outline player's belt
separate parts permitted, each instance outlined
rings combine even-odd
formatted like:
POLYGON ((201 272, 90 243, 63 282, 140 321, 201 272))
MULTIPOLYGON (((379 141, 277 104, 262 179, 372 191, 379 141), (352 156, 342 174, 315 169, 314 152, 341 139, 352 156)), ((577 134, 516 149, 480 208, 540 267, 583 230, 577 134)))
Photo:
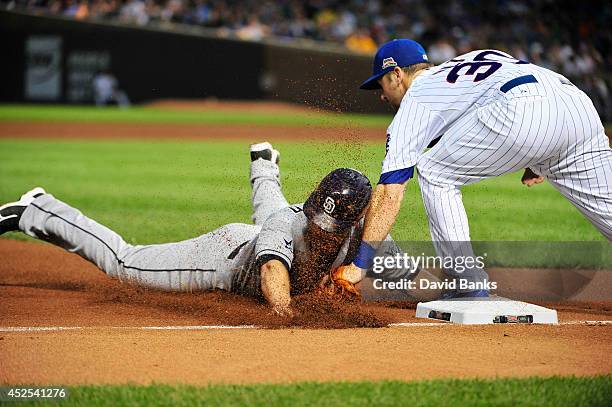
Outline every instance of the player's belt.
POLYGON ((227 259, 231 260, 235 258, 239 253, 241 250, 249 241, 247 241, 241 244, 232 251, 227 258, 227 259))
POLYGON ((507 82, 503 85, 500 87, 501 92, 506 93, 515 87, 521 85, 529 83, 536 83, 538 82, 534 76, 532 75, 524 75, 526 76, 521 76, 513 79, 507 82))

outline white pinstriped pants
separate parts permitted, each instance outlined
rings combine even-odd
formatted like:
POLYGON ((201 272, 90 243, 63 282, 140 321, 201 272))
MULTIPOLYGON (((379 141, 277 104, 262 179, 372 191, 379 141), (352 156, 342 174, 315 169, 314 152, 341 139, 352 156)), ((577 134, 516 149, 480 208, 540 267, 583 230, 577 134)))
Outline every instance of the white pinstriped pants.
POLYGON ((598 115, 589 98, 573 85, 549 82, 546 89, 543 84, 529 86, 530 92, 509 92, 501 95, 495 102, 472 110, 456 122, 434 147, 419 158, 417 165, 419 182, 433 241, 469 241, 471 236, 460 190, 462 186, 529 167, 547 179, 555 188, 576 206, 607 239, 612 240, 612 151, 598 115))

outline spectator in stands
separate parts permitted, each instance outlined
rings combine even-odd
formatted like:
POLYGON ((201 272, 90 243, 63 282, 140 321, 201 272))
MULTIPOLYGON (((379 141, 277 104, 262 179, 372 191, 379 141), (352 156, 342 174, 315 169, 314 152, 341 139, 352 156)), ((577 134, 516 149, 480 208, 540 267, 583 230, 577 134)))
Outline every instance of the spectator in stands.
POLYGON ((453 58, 458 54, 456 50, 445 37, 441 37, 433 43, 428 49, 428 53, 429 61, 434 64, 440 64, 453 58))
POLYGON ((186 15, 185 9, 185 5, 183 0, 167 0, 165 7, 161 11, 160 15, 162 22, 180 22, 184 20, 186 15))
POLYGON ((242 27, 236 31, 237 36, 241 39, 255 41, 260 41, 269 34, 270 28, 260 22, 256 15, 254 15, 249 18, 249 21, 247 25, 242 27))
POLYGON ((146 6, 144 1, 138 0, 129 0, 120 8, 120 17, 119 17, 122 22, 135 24, 143 26, 149 22, 149 16, 146 11, 146 6))
POLYGON ((377 50, 377 45, 367 31, 363 29, 359 29, 352 34, 346 39, 345 44, 348 49, 355 52, 360 53, 370 54, 377 50))
MULTIPOLYGON (((118 19, 123 22, 140 25, 165 24, 195 24, 217 30, 219 36, 259 40, 273 36, 287 42, 302 39, 337 43, 355 52, 375 53, 377 46, 393 38, 411 38, 424 44, 429 51, 430 61, 438 63, 474 49, 485 48, 502 49, 521 59, 528 60, 569 76, 579 86, 584 86, 603 95, 609 95, 612 81, 612 39, 609 28, 612 3, 601 0, 593 0, 586 2, 555 2, 548 0, 519 0, 492 2, 481 0, 449 0, 434 2, 423 0, 140 0, 0 0, 0 4, 10 9, 23 9, 81 19, 118 19)), ((605 120, 612 121, 609 104, 605 96, 601 96, 600 112, 605 120)))

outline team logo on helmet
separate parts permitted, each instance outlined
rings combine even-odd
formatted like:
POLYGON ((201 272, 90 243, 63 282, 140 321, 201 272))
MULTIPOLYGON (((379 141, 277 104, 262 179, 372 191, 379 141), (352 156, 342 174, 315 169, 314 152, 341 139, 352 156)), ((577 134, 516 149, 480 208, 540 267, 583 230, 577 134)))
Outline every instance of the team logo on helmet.
POLYGON ((387 57, 389 58, 384 58, 383 61, 382 68, 383 70, 389 67, 394 67, 398 66, 398 65, 393 58, 394 57, 387 57))
POLYGON ((332 214, 335 208, 335 204, 334 200, 330 197, 328 195, 325 200, 323 206, 324 212, 330 215, 332 214))

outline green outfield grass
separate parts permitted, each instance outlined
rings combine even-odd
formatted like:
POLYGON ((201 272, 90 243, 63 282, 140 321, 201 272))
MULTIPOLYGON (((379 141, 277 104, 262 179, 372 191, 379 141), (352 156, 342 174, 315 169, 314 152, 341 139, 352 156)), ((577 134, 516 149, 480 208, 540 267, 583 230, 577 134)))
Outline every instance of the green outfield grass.
MULTIPOLYGON (((0 121, 69 122, 130 123, 141 123, 226 124, 246 124, 312 126, 336 126, 387 127, 392 119, 392 115, 340 114, 316 111, 302 113, 294 112, 265 113, 242 111, 238 112, 224 111, 212 109, 205 111, 188 111, 168 110, 159 108, 134 106, 129 109, 121 109, 114 107, 99 108, 91 106, 35 105, 0 105, 0 121)), ((612 134, 612 124, 607 123, 605 129, 607 134, 612 134)))
MULTIPOLYGON (((251 205, 250 198, 248 145, 244 142, 92 141, 9 140, 0 140, 0 202, 13 201, 33 186, 40 185, 60 199, 82 210, 85 214, 117 231, 131 244, 145 244, 178 241, 194 237, 228 223, 250 223, 251 205)), ((474 241, 599 241, 593 250, 573 254, 580 262, 557 257, 551 260, 537 246, 527 254, 522 248, 512 250, 502 245, 489 260, 491 265, 526 266, 600 267, 602 263, 600 247, 607 247, 603 237, 572 205, 546 183, 530 189, 520 184, 520 174, 516 173, 465 187, 463 193, 474 241)), ((362 170, 376 183, 384 147, 371 143, 346 145, 319 142, 299 143, 284 142, 275 144, 281 152, 283 190, 290 203, 303 202, 322 177, 334 168, 345 166, 362 170)), ((417 181, 409 182, 403 206, 392 234, 398 241, 430 241, 430 235, 417 181)), ((2 237, 26 239, 21 233, 9 233, 2 237)))
MULTIPOLYGON (((159 406, 191 406, 196 405, 233 406, 237 405, 260 406, 385 406, 437 407, 444 406, 531 406, 535 407, 556 406, 609 406, 611 401, 612 380, 609 376, 586 378, 567 377, 484 380, 441 380, 410 382, 387 381, 352 383, 304 383, 285 385, 214 385, 206 387, 157 385, 145 386, 87 386, 70 388, 69 398, 56 404, 64 406, 111 406, 126 405, 159 406)), ((41 402, 34 402, 30 405, 45 404, 41 402)))
POLYGON ((333 126, 381 127, 386 128, 391 120, 391 116, 381 115, 345 114, 324 113, 315 111, 302 113, 294 112, 265 113, 244 111, 222 111, 213 109, 200 111, 185 111, 169 110, 151 107, 141 107, 137 106, 126 109, 121 109, 114 107, 99 108, 90 106, 18 105, 0 105, 0 121, 71 122, 132 123, 232 124, 290 125, 299 126, 333 126))
MULTIPOLYGON (((0 144, 0 202, 13 200, 30 187, 40 185, 61 199, 81 209, 85 214, 118 231, 129 243, 142 244, 183 240, 209 231, 224 224, 234 222, 250 222, 250 198, 248 145, 243 142, 214 141, 191 142, 133 140, 129 141, 69 141, 1 139, 0 144)), ((463 192, 473 240, 492 241, 604 241, 603 237, 581 215, 574 207, 547 184, 528 189, 520 184, 520 174, 512 174, 465 187, 463 192)), ((55 106, 0 105, 0 130, 2 120, 162 123, 218 123, 320 125, 386 125, 390 118, 385 116, 283 113, 272 115, 253 113, 171 111, 140 107, 129 109, 55 106)), ((290 202, 302 202, 323 176, 332 169, 343 166, 355 168, 364 172, 376 183, 385 147, 376 143, 343 144, 335 142, 286 142, 276 144, 282 153, 282 176, 285 194, 290 202)), ((417 182, 411 180, 393 235, 398 241, 430 241, 428 226, 417 182)), ((508 257, 526 257, 514 252, 508 257)), ((19 234, 11 234, 11 238, 24 238, 19 234)))
MULTIPOLYGON (((41 185, 57 197, 81 209, 86 214, 118 231, 130 242, 139 244, 183 240, 231 222, 250 223, 250 198, 248 145, 242 142, 79 141, 9 140, 0 140, 0 202, 13 200, 32 186, 41 185)), ((603 240, 601 236, 572 205, 547 184, 529 189, 520 184, 520 174, 513 174, 464 187, 464 198, 474 240, 603 240)), ((302 202, 325 174, 336 167, 346 166, 363 170, 375 183, 385 147, 370 143, 355 145, 320 143, 285 143, 276 144, 282 155, 281 162, 283 187, 289 202, 302 202)), ((403 207, 393 233, 397 240, 430 240, 428 226, 417 182, 410 181, 403 207)))

